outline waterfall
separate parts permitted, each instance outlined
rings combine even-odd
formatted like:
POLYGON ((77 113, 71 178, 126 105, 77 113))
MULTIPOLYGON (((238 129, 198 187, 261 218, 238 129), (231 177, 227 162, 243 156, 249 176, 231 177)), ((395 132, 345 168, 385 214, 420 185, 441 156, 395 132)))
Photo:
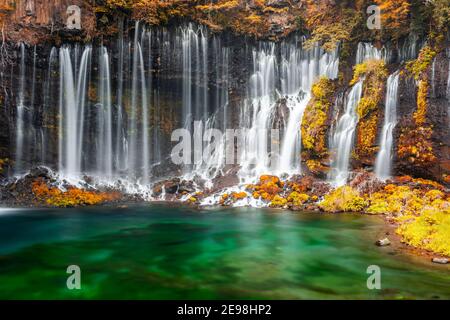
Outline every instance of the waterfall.
POLYGON ((289 84, 288 91, 284 91, 287 96, 287 105, 289 109, 289 117, 284 138, 282 142, 282 147, 278 169, 278 174, 285 173, 292 174, 301 172, 300 160, 301 144, 301 132, 300 127, 302 120, 304 111, 310 99, 310 91, 314 82, 319 76, 323 75, 331 79, 337 78, 338 74, 338 59, 337 50, 330 54, 324 53, 317 44, 314 49, 303 53, 298 64, 298 51, 291 47, 288 55, 290 59, 284 61, 282 70, 286 70, 286 74, 282 77, 282 82, 289 84), (295 89, 300 87, 300 91, 295 93, 295 89))
POLYGON ((119 36, 117 46, 118 55, 117 72, 117 102, 116 100, 117 117, 115 131, 116 135, 115 152, 115 167, 118 171, 121 170, 125 170, 127 166, 128 143, 125 122, 125 117, 123 104, 124 100, 123 93, 124 95, 124 73, 125 55, 125 51, 123 33, 123 20, 121 20, 119 26, 119 36))
POLYGON ((240 51, 239 58, 250 61, 249 72, 245 79, 233 79, 239 71, 231 61, 236 61, 236 51, 228 45, 229 39, 208 32, 206 28, 189 24, 175 28, 151 28, 136 21, 134 34, 126 34, 123 24, 119 24, 119 37, 113 44, 89 45, 65 45, 51 50, 44 70, 40 69, 42 59, 33 61, 37 69, 26 68, 26 47, 22 45, 18 56, 21 60, 17 86, 15 90, 17 113, 15 171, 26 170, 36 164, 45 164, 59 171, 64 178, 77 181, 88 175, 97 183, 111 184, 119 181, 140 188, 177 171, 185 174, 185 178, 192 179, 200 177, 209 183, 218 176, 237 171, 241 181, 266 173, 279 174, 301 173, 301 145, 300 126, 313 83, 322 75, 335 80, 338 75, 339 60, 338 51, 327 53, 318 45, 308 50, 302 48, 302 38, 293 37, 280 43, 268 42, 248 42, 240 51), (196 156, 197 161, 191 166, 176 166, 168 163, 173 144, 170 140, 171 131, 180 127, 192 130, 198 121, 197 139, 201 144, 201 149, 196 156), (234 139, 242 143, 242 151, 232 163, 226 162, 227 142, 226 130, 237 128, 234 139), (24 139, 26 108, 34 96, 41 110, 33 113, 34 134, 24 139), (23 158, 26 153, 23 146, 31 143, 35 164, 23 158), (32 79, 39 80, 42 76, 44 83, 33 88, 32 79), (217 128, 225 134, 216 139, 217 128), (29 94, 25 93, 29 81, 29 94), (242 100, 235 100, 243 93, 242 100))
POLYGON ((264 173, 287 174, 301 173, 300 160, 300 126, 304 110, 310 98, 310 91, 313 83, 322 75, 334 79, 338 76, 338 52, 326 53, 317 44, 312 50, 302 50, 300 42, 289 43, 282 43, 278 55, 274 44, 264 44, 257 50, 253 50, 253 62, 254 70, 249 82, 249 93, 241 113, 241 127, 247 128, 243 142, 244 148, 240 161, 241 167, 240 176, 243 181, 250 180, 264 173), (280 142, 278 133, 270 129, 280 129, 283 134, 280 142), (276 123, 281 124, 280 128, 274 128, 276 123))
POLYGON ((35 92, 36 74, 36 59, 37 55, 36 50, 36 46, 33 47, 33 52, 32 75, 31 95, 30 100, 30 104, 31 108, 34 108, 35 100, 35 92))
POLYGON ((183 113, 182 120, 184 125, 188 130, 192 128, 191 122, 193 121, 192 114, 192 58, 192 46, 196 51, 198 44, 198 36, 194 31, 191 24, 188 27, 182 30, 182 48, 183 70, 183 76, 182 99, 182 107, 183 113))
POLYGON ((99 103, 97 113, 98 136, 97 147, 97 172, 107 177, 112 177, 113 171, 112 124, 112 111, 110 78, 110 71, 109 66, 110 62, 108 52, 105 47, 101 47, 99 61, 100 69, 98 91, 99 103))
POLYGON ((22 173, 23 169, 23 160, 24 154, 23 150, 24 144, 24 128, 25 106, 25 77, 26 73, 25 58, 25 47, 24 43, 20 43, 20 56, 19 77, 19 81, 17 103, 16 134, 16 147, 15 158, 16 164, 15 169, 16 173, 22 173))
POLYGON ((141 88, 142 98, 141 102, 142 114, 142 176, 142 182, 144 185, 148 184, 150 171, 149 170, 150 163, 149 152, 149 139, 148 116, 148 107, 147 91, 145 74, 144 69, 145 69, 143 56, 141 46, 138 44, 140 65, 141 88))
MULTIPOLYGON (((129 143, 128 164, 128 172, 136 175, 137 149, 137 109, 138 89, 139 91, 138 82, 138 78, 139 74, 138 70, 139 64, 138 57, 141 58, 138 51, 139 47, 139 21, 136 21, 135 25, 134 38, 133 50, 132 67, 132 75, 131 96, 131 111, 128 119, 129 121, 128 127, 129 129, 129 135, 128 139, 129 143)), ((139 61, 142 63, 144 61, 139 61)))
POLYGON ((390 58, 390 54, 386 48, 384 47, 380 49, 376 48, 372 43, 359 43, 357 48, 356 63, 356 64, 360 64, 366 61, 371 59, 384 60, 389 60, 390 58))
POLYGON ((266 130, 268 130, 272 116, 275 99, 275 83, 276 59, 274 51, 275 47, 273 43, 259 51, 253 50, 253 61, 254 71, 249 81, 249 100, 245 102, 242 114, 245 126, 243 128, 250 128, 246 133, 244 145, 245 147, 240 163, 242 167, 242 172, 254 176, 266 171, 270 171, 269 154, 267 148, 268 147, 266 130))
POLYGON ((330 173, 332 182, 334 185, 339 186, 343 185, 347 182, 349 174, 349 169, 351 152, 353 147, 355 130, 358 122, 358 116, 356 112, 356 109, 362 95, 363 79, 353 86, 347 97, 347 102, 343 114, 338 121, 335 129, 331 144, 331 148, 336 154, 332 165, 332 169, 330 173))
POLYGON ((70 53, 70 48, 66 46, 61 48, 59 53, 60 67, 60 83, 59 110, 60 114, 59 127, 59 171, 68 176, 75 176, 81 173, 81 163, 83 151, 83 139, 85 116, 84 111, 85 107, 88 78, 88 70, 91 51, 91 46, 86 46, 83 52, 79 66, 75 64, 78 74, 78 79, 76 76, 70 53))
POLYGON ((387 84, 387 89, 385 105, 385 112, 384 125, 383 125, 380 143, 380 149, 377 156, 375 164, 375 172, 377 177, 382 180, 387 180, 390 176, 392 164, 393 136, 393 131, 396 125, 397 119, 397 112, 396 114, 398 95, 399 73, 398 71, 388 77, 387 84))
POLYGON ((208 72, 208 39, 206 35, 206 30, 203 28, 200 29, 201 35, 202 57, 201 71, 200 71, 203 76, 202 87, 201 92, 202 90, 202 99, 203 119, 207 119, 208 115, 208 87, 209 83, 208 72))
POLYGON ((41 153, 41 164, 46 165, 48 160, 49 145, 47 139, 47 132, 46 127, 50 111, 53 96, 55 93, 52 84, 54 69, 57 68, 58 50, 53 46, 49 55, 48 62, 48 66, 46 75, 45 80, 43 84, 43 98, 42 111, 44 116, 43 123, 43 127, 40 128, 40 135, 41 139, 40 143, 41 153))
POLYGON ((447 114, 449 126, 450 128, 450 48, 447 49, 448 65, 449 63, 448 71, 448 75, 446 92, 446 96, 448 101, 448 105, 447 114))
POLYGON ((202 120, 206 121, 209 115, 208 110, 208 105, 209 101, 208 94, 208 86, 209 82, 208 73, 208 35, 206 29, 202 27, 194 27, 192 23, 181 29, 182 64, 183 70, 182 100, 183 116, 182 120, 186 129, 192 129, 193 120, 202 120))
POLYGON ((398 49, 398 57, 397 62, 401 62, 416 59, 418 55, 419 51, 423 44, 420 40, 418 36, 414 34, 410 34, 408 37, 398 49))
POLYGON ((436 98, 436 62, 436 58, 434 58, 432 62, 431 75, 431 96, 432 98, 436 98))
MULTIPOLYGON (((208 91, 209 87, 208 62, 209 49, 208 47, 209 37, 205 28, 201 27, 195 27, 191 23, 181 29, 181 38, 182 60, 183 73, 182 84, 182 120, 183 126, 193 134, 194 141, 202 141, 206 138, 212 138, 203 136, 203 132, 213 129, 212 126, 216 125, 217 121, 215 113, 211 115, 209 111, 209 100, 208 91), (203 121, 195 126, 195 121, 203 121)), ((216 150, 216 154, 211 157, 208 164, 204 163, 203 154, 203 142, 201 148, 195 148, 193 154, 193 166, 184 166, 184 171, 187 178, 197 175, 207 178, 211 176, 211 171, 215 171, 219 166, 217 159, 219 153, 224 150, 216 150)), ((219 60, 221 53, 215 58, 219 60)), ((220 104, 215 107, 220 108, 220 104)))

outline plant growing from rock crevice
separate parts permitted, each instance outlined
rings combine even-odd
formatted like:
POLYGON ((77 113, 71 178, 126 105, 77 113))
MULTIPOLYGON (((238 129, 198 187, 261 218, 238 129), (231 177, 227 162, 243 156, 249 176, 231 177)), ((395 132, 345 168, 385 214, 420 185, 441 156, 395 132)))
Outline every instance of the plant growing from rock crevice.
POLYGON ((378 124, 379 110, 383 102, 384 90, 388 72, 384 61, 380 60, 370 60, 356 66, 355 65, 353 78, 350 84, 354 84, 362 79, 365 79, 364 84, 362 97, 357 107, 358 122, 357 129, 357 140, 354 152, 354 156, 358 159, 364 159, 367 161, 373 161, 377 149, 376 144, 376 139, 378 124))
POLYGON ((335 82, 325 77, 321 77, 312 87, 312 98, 305 110, 302 121, 301 128, 301 136, 303 148, 302 158, 306 163, 311 172, 327 170, 320 162, 328 157, 327 142, 327 131, 329 126, 331 110, 333 103, 332 99, 335 91, 335 82))

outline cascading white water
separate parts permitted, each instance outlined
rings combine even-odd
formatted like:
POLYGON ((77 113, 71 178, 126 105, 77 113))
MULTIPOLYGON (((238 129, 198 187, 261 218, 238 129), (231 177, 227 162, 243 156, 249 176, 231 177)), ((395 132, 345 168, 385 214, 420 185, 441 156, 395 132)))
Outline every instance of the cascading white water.
POLYGON ((67 48, 61 48, 59 53, 60 57, 60 103, 59 112, 60 116, 59 121, 59 170, 65 174, 76 173, 76 155, 77 141, 76 120, 78 116, 76 111, 75 90, 74 78, 71 59, 69 49, 67 48), (75 126, 73 123, 75 120, 75 126))
POLYGON ((368 60, 374 59, 381 60, 389 60, 390 58, 390 54, 386 48, 384 47, 380 49, 376 48, 372 43, 359 43, 357 48, 356 63, 356 64, 360 64, 368 60))
POLYGON ((188 24, 187 26, 181 29, 181 43, 182 55, 183 77, 182 93, 183 101, 183 121, 185 128, 192 129, 193 121, 200 120, 206 121, 208 117, 208 81, 208 35, 206 29, 202 27, 196 27, 192 24, 188 24))
POLYGON ((240 161, 241 167, 240 176, 243 181, 250 180, 259 175, 266 173, 283 174, 301 173, 300 158, 300 126, 304 110, 310 98, 310 91, 313 83, 322 75, 332 79, 337 77, 339 60, 337 52, 326 53, 317 44, 312 50, 302 50, 298 42, 289 44, 284 43, 281 47, 280 58, 278 59, 273 44, 263 46, 258 50, 254 50, 253 55, 254 71, 249 83, 249 96, 241 113, 241 126, 249 129, 246 133, 243 153, 240 161), (278 142, 279 137, 271 132, 275 121, 284 123, 283 138, 278 142), (275 119, 275 113, 281 113, 282 119, 275 119), (280 98, 284 99, 285 108, 280 102, 280 98), (277 150, 280 143, 282 150, 277 150), (272 143, 269 151, 269 141, 272 143))
POLYGON ((363 84, 363 80, 359 80, 352 88, 348 95, 344 113, 340 118, 337 123, 331 143, 331 148, 336 154, 332 165, 332 169, 330 173, 331 182, 336 186, 340 186, 346 184, 349 174, 350 157, 354 142, 354 136, 358 120, 358 116, 356 112, 356 108, 361 98, 363 84))
POLYGON ((18 95, 16 104, 17 104, 16 132, 16 147, 15 158, 16 164, 15 169, 16 173, 22 173, 23 169, 23 158, 24 154, 23 150, 24 142, 24 125, 25 103, 25 47, 24 43, 20 43, 20 64, 19 75, 20 73, 19 82, 18 95))
POLYGON ((432 98, 436 98, 436 58, 434 58, 432 62, 431 73, 431 96, 432 98))
POLYGON ((190 24, 188 28, 182 29, 182 48, 183 70, 182 104, 183 115, 182 119, 184 125, 188 130, 192 128, 192 111, 192 68, 192 47, 198 45, 198 37, 190 24))
MULTIPOLYGON (((210 37, 204 27, 196 27, 192 24, 188 24, 187 26, 181 29, 179 40, 181 43, 183 76, 182 83, 182 123, 185 128, 190 131, 193 136, 194 141, 202 141, 202 147, 194 149, 191 155, 193 162, 193 166, 183 166, 185 178, 189 179, 195 176, 199 176, 205 179, 209 179, 220 170, 222 163, 219 155, 223 155, 224 141, 219 141, 216 149, 215 147, 206 164, 203 158, 203 149, 208 147, 208 141, 203 141, 206 139, 212 139, 212 136, 202 135, 215 129, 222 123, 217 116, 218 109, 222 111, 225 115, 227 100, 223 102, 222 95, 222 90, 217 86, 216 111, 210 114, 209 87, 209 44, 210 37)), ((217 80, 221 75, 219 65, 228 64, 228 57, 221 51, 215 51, 216 55, 211 57, 220 63, 216 63, 217 80)), ((212 36, 213 44, 217 45, 218 40, 212 36)), ((225 48, 218 47, 220 50, 225 48)))
POLYGON ((377 155, 375 166, 375 173, 378 178, 382 180, 387 180, 390 176, 392 164, 393 138, 393 131, 397 122, 397 111, 396 113, 398 96, 399 73, 398 71, 388 77, 387 84, 387 89, 385 107, 385 113, 384 124, 382 130, 380 144, 380 149, 377 155))
POLYGON ((148 107, 147 91, 145 74, 144 69, 144 61, 141 46, 138 46, 139 51, 140 67, 141 86, 142 98, 141 102, 142 114, 142 175, 142 182, 145 186, 149 181, 149 173, 150 162, 149 151, 149 138, 148 115, 148 107))
MULTIPOLYGON (((174 34, 163 29, 151 30, 136 21, 134 37, 126 39, 121 32, 115 48, 96 47, 77 45, 65 45, 59 49, 53 48, 50 54, 46 80, 42 87, 44 116, 42 120, 43 124, 35 139, 40 140, 41 159, 38 163, 54 164, 54 156, 58 159, 57 167, 63 176, 78 179, 86 174, 106 182, 124 178, 143 184, 149 183, 151 167, 162 161, 167 154, 160 129, 161 113, 166 106, 160 100, 160 89, 170 91, 178 86, 182 89, 180 121, 187 129, 196 121, 203 120, 203 129, 209 133, 202 136, 201 140, 213 139, 211 130, 219 128, 223 132, 237 126, 248 129, 243 136, 247 143, 239 163, 243 164, 240 173, 241 177, 252 177, 265 172, 293 173, 300 172, 300 127, 302 115, 309 98, 309 91, 314 81, 322 74, 330 78, 337 78, 339 60, 336 52, 326 53, 317 46, 312 50, 301 50, 301 41, 286 41, 280 45, 272 43, 261 44, 252 50, 254 71, 249 80, 248 95, 240 116, 229 110, 230 77, 229 72, 230 48, 224 46, 219 36, 209 35, 206 29, 190 24, 177 29, 174 34), (171 82, 163 82, 158 74, 153 80, 152 74, 154 66, 161 63, 165 69, 174 65, 173 70, 183 72, 183 77, 171 82), (46 136, 51 134, 52 116, 58 123, 58 153, 54 155, 44 151, 53 149, 51 145, 43 146, 47 142, 52 143, 46 136), (280 120, 282 139, 275 145, 270 136, 270 129, 274 128, 274 120, 280 120), (55 105, 57 91, 59 102, 59 110, 52 110, 53 116, 45 111, 55 105), (283 115, 274 113, 284 107, 283 115), (59 90, 51 84, 59 81, 59 90), (159 52, 151 53, 154 47, 158 48, 159 52), (285 100, 284 106, 280 107, 280 100, 285 100), (93 52, 97 58, 91 59, 93 52), (55 68, 59 64, 59 73, 55 68)), ((213 150, 202 150, 212 152, 209 164, 200 162, 189 168, 190 177, 197 175, 207 180, 224 173, 223 169, 227 167, 225 156, 225 136, 213 150)), ((20 125, 16 137, 22 141, 20 125)), ((203 141, 203 149, 212 141, 203 141)))
POLYGON ((78 70, 78 79, 74 72, 69 47, 62 47, 59 52, 60 68, 60 83, 59 110, 60 114, 59 127, 59 168, 60 172, 67 176, 76 176, 81 173, 81 166, 83 150, 83 139, 85 115, 84 112, 86 100, 88 70, 91 53, 91 47, 86 45, 81 58, 80 65, 75 68, 78 70))
POLYGON ((447 82, 446 95, 448 102, 448 110, 447 108, 448 123, 450 128, 450 48, 448 49, 447 50, 447 54, 449 66, 448 69, 448 77, 447 82))
POLYGON ((199 115, 204 119, 208 119, 208 87, 209 83, 208 74, 208 40, 205 28, 200 28, 200 37, 201 53, 202 57, 201 58, 201 64, 198 60, 199 69, 198 76, 199 80, 198 81, 199 90, 201 91, 201 94, 198 94, 198 98, 200 106, 200 110, 199 115))
POLYGON ((249 100, 246 101, 242 112, 243 128, 249 128, 244 137, 244 149, 240 160, 241 172, 245 175, 250 175, 254 177, 264 172, 270 171, 270 161, 268 149, 268 140, 267 131, 271 126, 271 121, 274 109, 274 105, 277 95, 275 84, 276 66, 275 48, 274 44, 270 44, 259 51, 253 50, 253 61, 254 71, 249 81, 249 100))
POLYGON ((150 107, 149 102, 148 95, 151 90, 151 82, 147 88, 147 81, 145 73, 145 63, 142 46, 144 43, 147 32, 145 29, 141 30, 139 26, 139 20, 135 25, 135 31, 133 48, 132 71, 131 100, 131 112, 128 121, 128 129, 129 127, 128 140, 130 145, 128 155, 128 174, 141 179, 141 183, 145 185, 149 183, 150 167, 149 137, 148 112, 150 107))
POLYGON ((319 76, 323 75, 331 79, 335 79, 338 74, 338 59, 337 50, 329 54, 325 54, 317 44, 313 49, 299 54, 295 48, 290 47, 290 52, 286 52, 290 60, 282 60, 285 62, 282 70, 286 70, 286 73, 281 75, 283 82, 289 84, 288 91, 283 91, 287 98, 287 106, 289 109, 289 117, 284 137, 282 143, 282 147, 277 171, 279 174, 284 173, 292 174, 301 172, 300 160, 301 144, 301 132, 300 127, 302 120, 304 111, 310 99, 310 91, 314 82, 319 76))
MULTIPOLYGON (((229 72, 228 68, 229 60, 229 49, 220 47, 219 39, 214 38, 213 42, 215 46, 214 51, 214 56, 217 62, 215 65, 215 70, 217 78, 215 103, 216 107, 216 112, 209 117, 205 117, 207 113, 206 107, 204 111, 204 132, 203 141, 206 142, 204 153, 207 157, 200 163, 196 163, 194 167, 193 174, 199 176, 207 181, 206 185, 211 187, 211 179, 224 172, 222 170, 226 164, 226 135, 219 137, 214 135, 218 129, 222 129, 221 133, 226 133, 229 124, 228 105, 228 88, 229 72)), ((204 60, 204 70, 207 70, 207 64, 204 60)), ((205 91, 204 100, 208 93, 205 91)), ((206 99, 203 103, 207 103, 206 99)))
POLYGON ((124 77, 125 51, 123 33, 123 22, 121 19, 120 23, 119 36, 117 46, 118 55, 117 72, 117 88, 116 103, 117 117, 115 129, 116 136, 115 139, 115 161, 114 165, 117 171, 121 171, 126 169, 128 165, 127 161, 128 157, 128 144, 126 128, 124 105, 123 107, 124 99, 124 77))
MULTIPOLYGON (((346 184, 349 176, 350 157, 354 142, 354 137, 358 120, 358 116, 356 112, 356 108, 359 103, 362 94, 363 80, 361 80, 352 87, 347 97, 347 102, 343 114, 338 121, 332 135, 331 144, 331 148, 335 154, 332 165, 332 170, 330 171, 329 178, 335 186, 340 186, 346 184)), ((356 64, 360 64, 372 59, 384 60, 387 61, 391 60, 391 52, 385 47, 379 49, 370 43, 359 43, 357 49, 356 64)))
MULTIPOLYGON (((46 122, 51 105, 52 99, 54 95, 54 89, 52 85, 54 70, 57 66, 58 62, 58 50, 53 46, 49 55, 47 72, 43 86, 43 104, 42 108, 44 116, 44 127, 46 127, 46 122)), ((48 153, 47 131, 45 128, 41 127, 40 129, 41 135, 40 147, 41 155, 40 160, 42 165, 46 165, 48 160, 47 151, 48 153)))
POLYGON ((113 174, 113 150, 112 143, 113 145, 112 136, 112 112, 110 74, 110 70, 109 66, 110 62, 108 52, 105 47, 101 47, 99 59, 100 70, 99 79, 99 94, 98 92, 99 101, 97 115, 98 134, 97 139, 97 173, 103 175, 108 178, 111 178, 113 174))
POLYGON ((131 100, 131 110, 130 114, 128 118, 128 126, 129 130, 128 137, 129 144, 128 163, 128 171, 133 174, 136 174, 137 150, 138 146, 137 135, 138 137, 137 130, 138 132, 137 123, 137 109, 139 88, 138 83, 139 69, 138 71, 139 63, 138 58, 140 58, 139 51, 139 21, 136 21, 135 26, 134 37, 133 52, 132 67, 132 71, 131 100))
POLYGON ((401 62, 415 59, 418 55, 419 51, 423 44, 420 40, 418 36, 414 34, 410 34, 405 40, 402 45, 398 48, 398 57, 397 62, 401 62))

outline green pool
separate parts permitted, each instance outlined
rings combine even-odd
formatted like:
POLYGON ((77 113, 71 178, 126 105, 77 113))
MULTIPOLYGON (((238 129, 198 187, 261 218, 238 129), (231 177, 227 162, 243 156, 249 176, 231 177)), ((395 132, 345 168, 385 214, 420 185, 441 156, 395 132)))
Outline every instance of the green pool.
POLYGON ((329 215, 273 211, 246 208, 232 209, 196 210, 158 205, 123 208, 98 208, 50 210, 0 210, 0 299, 94 299, 98 298, 129 299, 409 299, 450 299, 450 267, 432 264, 405 254, 392 247, 379 248, 372 244, 383 235, 383 222, 376 217, 352 215, 329 215), (69 290, 66 285, 68 275, 65 271, 69 265, 78 265, 81 270, 81 290, 69 290), (368 290, 366 283, 369 276, 366 271, 369 265, 378 265, 381 271, 381 290, 368 290))

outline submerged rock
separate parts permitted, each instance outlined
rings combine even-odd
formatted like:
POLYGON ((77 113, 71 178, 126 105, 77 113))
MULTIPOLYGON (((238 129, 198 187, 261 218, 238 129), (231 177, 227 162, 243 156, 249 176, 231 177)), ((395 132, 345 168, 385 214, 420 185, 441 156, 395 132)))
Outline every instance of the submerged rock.
POLYGON ((449 263, 449 259, 445 258, 433 258, 432 261, 433 263, 442 264, 447 264, 449 263))
POLYGON ((387 238, 383 238, 385 239, 381 239, 376 242, 376 245, 381 247, 382 246, 389 246, 391 243, 389 239, 387 238))

